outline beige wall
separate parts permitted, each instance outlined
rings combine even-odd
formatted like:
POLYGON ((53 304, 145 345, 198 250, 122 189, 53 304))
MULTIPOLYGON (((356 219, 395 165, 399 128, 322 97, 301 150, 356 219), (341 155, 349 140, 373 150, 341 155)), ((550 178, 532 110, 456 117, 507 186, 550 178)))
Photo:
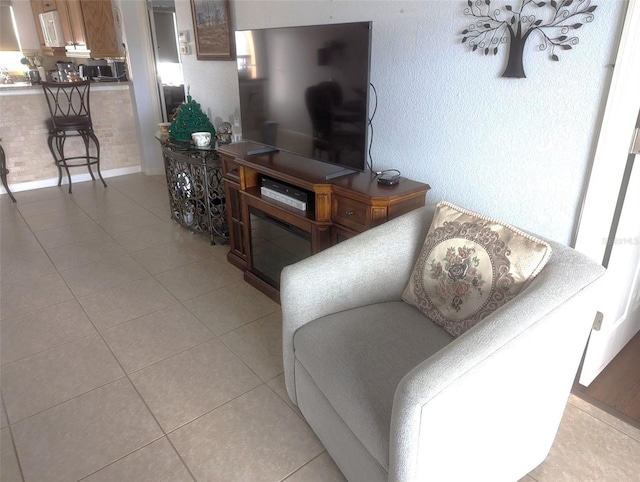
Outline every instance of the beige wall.
MULTIPOLYGON (((10 185, 19 183, 57 178, 58 173, 47 145, 47 131, 44 120, 50 116, 44 95, 41 91, 22 95, 16 90, 14 95, 0 95, 0 133, 2 137, 2 144, 7 157, 7 166, 10 171, 8 179, 10 185)), ((138 145, 136 121, 134 119, 130 92, 128 86, 123 90, 107 90, 91 89, 91 108, 94 130, 100 142, 101 148, 101 172, 140 165, 140 151, 138 145)), ((87 172, 85 168, 79 167, 72 170, 71 175, 87 172)), ((75 150, 76 146, 71 143, 69 148, 75 150)))

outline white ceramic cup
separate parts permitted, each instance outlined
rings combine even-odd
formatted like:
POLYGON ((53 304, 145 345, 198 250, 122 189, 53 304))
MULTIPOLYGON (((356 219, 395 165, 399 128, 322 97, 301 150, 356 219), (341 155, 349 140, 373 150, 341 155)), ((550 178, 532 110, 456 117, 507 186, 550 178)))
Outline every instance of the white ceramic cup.
POLYGON ((210 145, 211 139, 211 132, 195 132, 191 134, 194 145, 198 147, 206 147, 210 145))

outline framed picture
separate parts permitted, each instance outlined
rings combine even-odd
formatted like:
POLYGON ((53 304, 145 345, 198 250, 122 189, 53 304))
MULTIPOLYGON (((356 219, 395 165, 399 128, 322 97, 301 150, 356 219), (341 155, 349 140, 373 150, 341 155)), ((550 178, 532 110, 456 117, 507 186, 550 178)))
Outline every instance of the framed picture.
POLYGON ((235 45, 231 27, 230 6, 230 0, 191 0, 191 4, 194 28, 194 32, 197 60, 235 60, 235 45))

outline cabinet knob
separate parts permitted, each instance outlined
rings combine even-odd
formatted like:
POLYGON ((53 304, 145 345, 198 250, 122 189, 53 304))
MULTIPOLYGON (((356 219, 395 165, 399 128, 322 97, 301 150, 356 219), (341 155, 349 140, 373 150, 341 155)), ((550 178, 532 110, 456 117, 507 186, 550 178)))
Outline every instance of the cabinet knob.
POLYGON ((351 216, 355 213, 354 212, 353 210, 347 210, 346 212, 345 210, 345 215, 350 216, 351 216))

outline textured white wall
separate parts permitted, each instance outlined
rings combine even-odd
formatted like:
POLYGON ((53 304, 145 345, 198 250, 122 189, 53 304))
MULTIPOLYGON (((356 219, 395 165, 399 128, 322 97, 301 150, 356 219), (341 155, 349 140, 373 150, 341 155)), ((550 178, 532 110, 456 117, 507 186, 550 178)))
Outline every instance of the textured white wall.
POLYGON ((233 122, 233 117, 239 110, 239 96, 236 61, 198 61, 196 55, 193 24, 190 0, 176 0, 175 4, 177 21, 178 31, 189 30, 192 55, 183 55, 181 58, 183 69, 185 87, 196 102, 200 103, 203 111, 208 115, 215 127, 224 121, 233 122))
MULTIPOLYGON (((237 29, 373 20, 373 39, 371 80, 378 92, 378 109, 374 122, 373 169, 398 168, 407 177, 431 184, 428 201, 445 199, 567 244, 571 241, 595 144, 626 4, 623 0, 599 0, 594 21, 577 31, 580 43, 571 51, 561 53, 561 62, 550 62, 548 53, 538 51, 533 35, 525 49, 526 79, 504 79, 500 77, 506 63, 506 48, 493 57, 470 53, 460 42, 460 33, 470 22, 463 14, 465 0, 402 1, 330 0, 264 1, 234 0, 232 14, 237 29)), ((195 54, 182 57, 186 84, 191 86, 191 93, 212 119, 229 120, 238 108, 238 91, 234 62, 197 61, 195 54)), ((176 0, 179 30, 193 30, 189 0, 176 0)))

